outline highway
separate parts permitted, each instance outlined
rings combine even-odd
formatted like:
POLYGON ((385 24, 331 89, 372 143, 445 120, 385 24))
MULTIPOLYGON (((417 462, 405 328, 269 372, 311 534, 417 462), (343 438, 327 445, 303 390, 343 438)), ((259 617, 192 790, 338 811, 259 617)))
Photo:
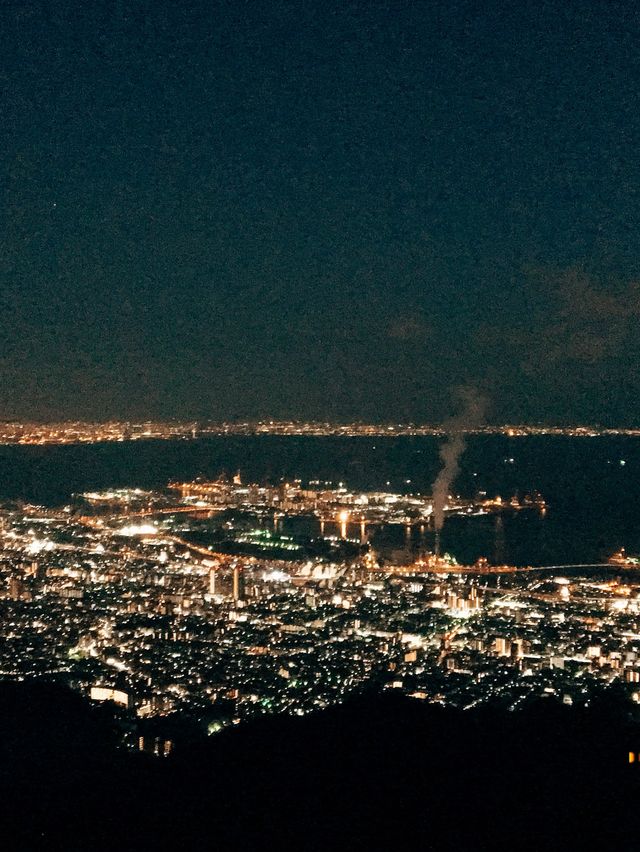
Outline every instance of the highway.
POLYGON ((383 568, 373 569, 377 572, 387 574, 391 573, 404 575, 427 574, 472 574, 483 575, 516 574, 543 572, 553 572, 571 569, 590 569, 629 570, 625 567, 612 562, 585 564, 581 563, 544 566, 516 566, 502 565, 498 566, 484 565, 480 566, 472 565, 455 565, 435 566, 426 564, 422 565, 418 564, 403 566, 395 566, 391 569, 386 566, 383 568))

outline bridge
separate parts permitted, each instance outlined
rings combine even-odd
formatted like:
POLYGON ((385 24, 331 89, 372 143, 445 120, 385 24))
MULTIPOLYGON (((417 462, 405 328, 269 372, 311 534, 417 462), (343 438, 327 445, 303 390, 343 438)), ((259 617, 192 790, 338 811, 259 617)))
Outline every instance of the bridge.
POLYGON ((188 506, 143 509, 133 512, 120 514, 82 516, 76 519, 78 522, 89 526, 103 526, 107 523, 118 521, 128 521, 143 518, 180 514, 203 515, 207 516, 217 512, 221 511, 221 507, 188 505, 188 506))
POLYGON ((455 564, 431 565, 427 563, 402 566, 385 567, 372 569, 377 573, 406 575, 427 574, 474 574, 479 575, 522 574, 542 572, 557 572, 572 569, 592 569, 627 570, 631 567, 609 562, 602 563, 582 563, 545 566, 519 566, 503 565, 499 566, 485 565, 459 565, 455 564))

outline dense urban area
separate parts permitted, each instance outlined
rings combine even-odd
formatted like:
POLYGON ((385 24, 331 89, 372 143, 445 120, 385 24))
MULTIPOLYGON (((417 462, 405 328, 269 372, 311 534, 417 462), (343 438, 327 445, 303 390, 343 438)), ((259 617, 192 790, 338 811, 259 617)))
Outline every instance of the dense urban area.
MULTIPOLYGON (((254 435, 371 437, 434 436, 441 437, 447 430, 446 426, 404 423, 386 424, 311 422, 271 420, 244 422, 148 421, 138 422, 120 421, 98 422, 68 421, 53 423, 6 421, 0 423, 0 444, 19 444, 30 445, 90 443, 152 439, 162 440, 175 439, 192 439, 209 436, 249 436, 254 435)), ((640 436, 640 429, 624 428, 606 428, 598 426, 569 426, 539 425, 486 425, 465 427, 464 432, 489 435, 500 434, 510 437, 543 436, 595 437, 602 436, 640 436)))
MULTIPOLYGON (((469 708, 487 702, 514 709, 530 698, 551 695, 568 704, 587 702, 594 682, 622 681, 635 701, 640 697, 640 577, 635 560, 618 553, 600 571, 488 564, 459 565, 453 556, 425 550, 408 564, 382 558, 371 546, 369 533, 376 525, 396 523, 426 529, 434 522, 430 497, 379 492, 355 493, 342 484, 286 482, 274 486, 245 484, 237 477, 172 484, 160 492, 123 489, 77 495, 69 505, 56 510, 6 503, 1 511, 2 633, 0 672, 1 679, 55 678, 99 701, 110 700, 122 706, 138 728, 179 713, 187 715, 211 733, 251 715, 279 712, 301 714, 342 701, 348 695, 368 688, 399 690, 420 700, 469 708), (282 532, 282 520, 296 515, 314 519, 319 535, 293 536, 282 532)), ((542 496, 534 494, 518 501, 449 499, 447 514, 546 511, 542 496)), ((156 736, 153 748, 160 754, 171 745, 156 736)))

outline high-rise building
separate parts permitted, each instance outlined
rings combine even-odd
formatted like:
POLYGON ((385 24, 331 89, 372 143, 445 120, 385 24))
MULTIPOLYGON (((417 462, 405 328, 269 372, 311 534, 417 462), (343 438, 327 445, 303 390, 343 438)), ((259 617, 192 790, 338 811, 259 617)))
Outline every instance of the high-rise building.
POLYGON ((233 589, 232 594, 234 602, 235 601, 243 600, 244 596, 244 578, 242 570, 239 566, 236 565, 233 570, 233 589))
POLYGON ((23 584, 21 578, 16 576, 12 576, 10 580, 10 584, 9 589, 10 598, 15 601, 20 600, 23 590, 23 584))
POLYGON ((509 640, 505 638, 501 637, 497 637, 494 644, 495 652, 500 656, 509 656, 511 652, 511 644, 509 640))
POLYGON ((512 642, 511 651, 511 657, 514 659, 518 659, 522 657, 524 652, 524 644, 523 640, 518 638, 512 642))

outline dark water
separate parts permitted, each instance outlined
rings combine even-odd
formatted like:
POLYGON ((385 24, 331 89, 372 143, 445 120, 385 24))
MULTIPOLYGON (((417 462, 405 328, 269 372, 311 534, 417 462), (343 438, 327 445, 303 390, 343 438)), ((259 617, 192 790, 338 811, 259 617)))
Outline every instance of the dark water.
MULTIPOLYGON (((477 436, 470 438, 455 490, 464 497, 481 490, 506 497, 538 489, 550 505, 545 518, 534 512, 524 512, 498 520, 494 517, 449 518, 445 525, 442 544, 463 562, 484 554, 492 560, 528 564, 549 564, 596 561, 623 545, 632 553, 640 552, 640 440, 632 438, 589 438, 477 436)), ((161 487, 173 478, 211 477, 240 470, 244 481, 277 481, 283 478, 339 480, 353 488, 428 492, 439 467, 437 438, 288 438, 267 436, 201 439, 194 441, 151 441, 80 446, 36 447, 0 447, 0 496, 54 506, 65 503, 73 492, 116 486, 161 487)), ((385 530, 380 540, 386 547, 403 548, 406 539, 403 527, 385 530)), ((416 529, 413 544, 419 543, 416 529)))

